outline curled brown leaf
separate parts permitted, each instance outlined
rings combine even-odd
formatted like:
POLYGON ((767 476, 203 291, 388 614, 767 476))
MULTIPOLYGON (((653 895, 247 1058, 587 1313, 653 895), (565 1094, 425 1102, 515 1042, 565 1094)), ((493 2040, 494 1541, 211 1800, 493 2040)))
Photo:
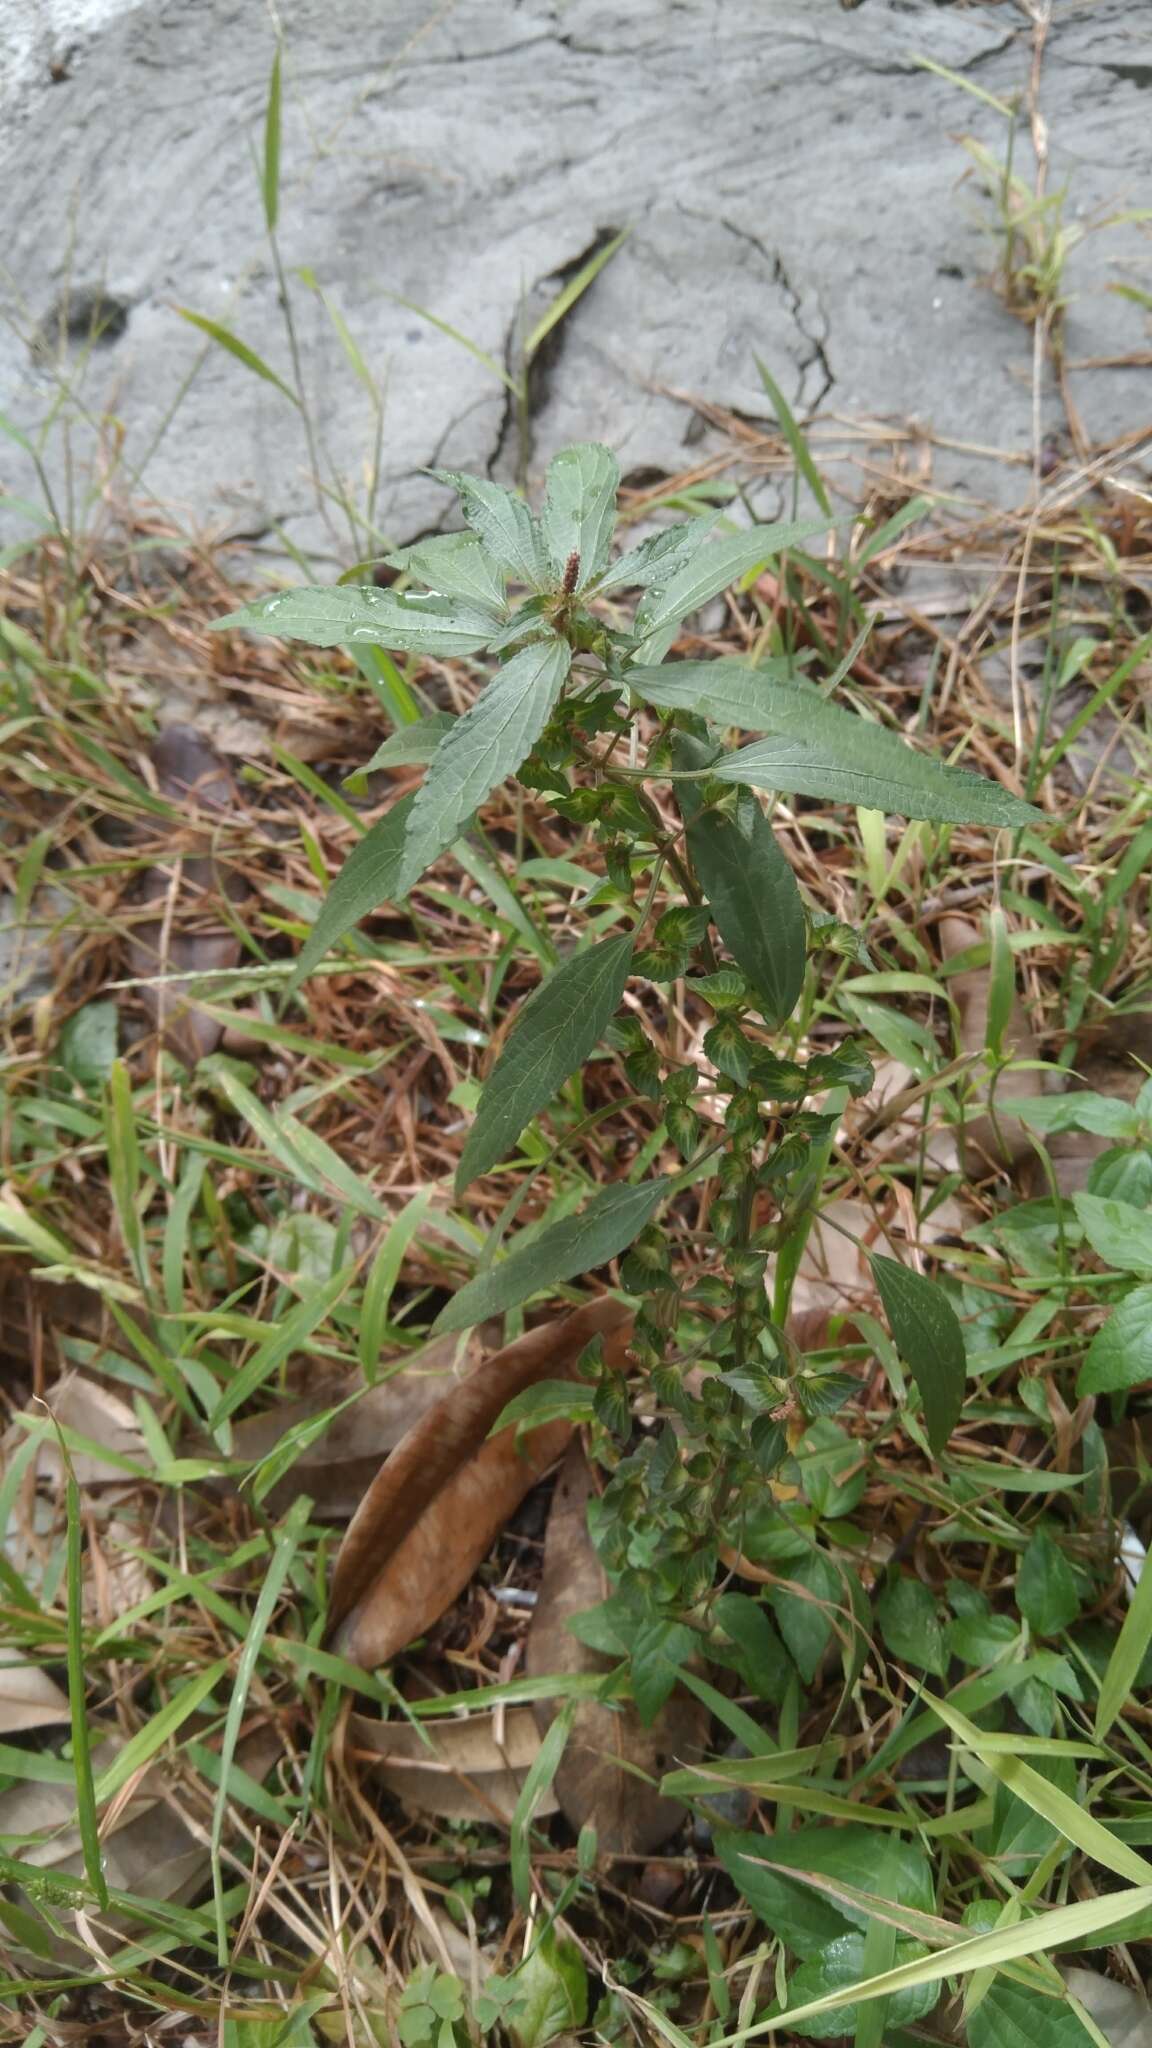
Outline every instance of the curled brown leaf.
POLYGON ((557 1323, 541 1326, 482 1362, 471 1375, 440 1398, 408 1432, 364 1496, 337 1555, 330 1600, 329 1624, 336 1648, 350 1660, 369 1668, 383 1663, 432 1625, 455 1600, 528 1490, 561 1455, 572 1431, 567 1421, 554 1422, 524 1433, 518 1443, 515 1428, 488 1435, 507 1403, 540 1379, 566 1376, 591 1338, 613 1334, 621 1341, 628 1311, 604 1296, 557 1323))
MULTIPOLYGON (((538 1755, 542 1737, 530 1706, 514 1706, 503 1714, 478 1713, 419 1726, 405 1720, 385 1721, 354 1713, 348 1723, 349 1745, 365 1754, 370 1769, 406 1808, 445 1819, 510 1822, 528 1770, 538 1755)), ((551 1791, 534 1808, 537 1817, 557 1811, 559 1801, 551 1791)))

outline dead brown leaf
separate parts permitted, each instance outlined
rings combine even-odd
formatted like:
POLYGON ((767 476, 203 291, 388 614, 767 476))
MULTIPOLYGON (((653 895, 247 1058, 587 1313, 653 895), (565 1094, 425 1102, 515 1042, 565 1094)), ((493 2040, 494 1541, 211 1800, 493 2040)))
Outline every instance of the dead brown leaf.
MULTIPOLYGON (((611 1706, 589 1699, 578 1706, 570 1738, 553 1784, 562 1810, 574 1829, 594 1825, 602 1855, 645 1854, 659 1847, 680 1824, 686 1810, 681 1802, 662 1796, 653 1782, 676 1764, 693 1762, 701 1756, 709 1719, 706 1709, 690 1695, 678 1689, 649 1728, 629 1702, 611 1706)), ((588 1532, 587 1511, 593 1479, 581 1446, 573 1443, 558 1478, 546 1532, 543 1578, 526 1648, 526 1667, 530 1674, 608 1672, 614 1660, 582 1644, 567 1626, 569 1620, 607 1598, 610 1588, 588 1532)), ((545 1724, 557 1710, 547 1702, 534 1709, 545 1724)))
MULTIPOLYGON (((151 1465, 136 1415, 126 1402, 96 1381, 75 1371, 66 1373, 51 1392, 48 1405, 55 1420, 63 1428, 89 1440, 92 1449, 75 1448, 70 1452, 74 1475, 81 1488, 118 1484, 132 1486, 138 1482, 114 1459, 126 1459, 147 1466, 151 1465), (101 1449, 112 1455, 101 1456, 101 1449)), ((35 1457, 36 1478, 50 1485, 63 1486, 64 1472, 59 1447, 54 1435, 45 1434, 35 1457)), ((0 1449, 10 1450, 25 1439, 25 1430, 15 1424, 0 1449)), ((29 1412, 42 1419, 45 1409, 39 1403, 29 1412)))
POLYGON ((67 1696, 46 1671, 35 1664, 27 1662, 21 1652, 11 1645, 1 1645, 0 1650, 0 1738, 39 1727, 64 1724, 70 1720, 70 1708, 67 1696))
POLYGON ((319 1516, 339 1520, 351 1518, 382 1463, 430 1406, 478 1364, 482 1350, 482 1333, 474 1330, 463 1344, 457 1334, 435 1339, 410 1355, 401 1371, 365 1389, 362 1375, 323 1381, 298 1401, 281 1403, 234 1426, 234 1456, 256 1462, 269 1455, 289 1431, 358 1395, 297 1458, 289 1470, 264 1498, 265 1511, 275 1519, 301 1491, 309 1493, 319 1516))
MULTIPOLYGON (((424 1730, 405 1720, 385 1721, 354 1713, 348 1722, 351 1747, 371 1753, 371 1769, 406 1808, 445 1819, 510 1822, 525 1778, 541 1747, 541 1734, 531 1707, 519 1705, 499 1714, 479 1713, 426 1725, 424 1730)), ((534 1810, 545 1815, 558 1810, 559 1800, 549 1794, 534 1810)))
POLYGON ((330 1629, 339 1652, 369 1669, 385 1662, 440 1618, 467 1583, 524 1495, 563 1452, 571 1432, 568 1422, 551 1423, 524 1435, 518 1447, 513 1428, 489 1439, 489 1432, 509 1400, 540 1379, 566 1376, 592 1337, 621 1331, 629 1316, 619 1303, 601 1296, 558 1323, 543 1325, 484 1361, 413 1425, 370 1487, 346 1533, 336 1560, 330 1603, 330 1629))
MULTIPOLYGON (((233 776, 206 740, 191 727, 175 724, 160 733, 150 753, 160 790, 200 825, 174 845, 172 862, 147 869, 140 883, 139 901, 160 906, 159 918, 134 925, 128 949, 128 972, 146 982, 164 976, 200 974, 237 965, 242 944, 217 907, 222 893, 239 900, 247 891, 236 871, 222 869, 213 854, 212 842, 221 822, 239 803, 233 776)), ((224 1026, 187 997, 179 983, 141 987, 139 993, 160 1037, 177 1057, 192 1067, 219 1043, 224 1026)))

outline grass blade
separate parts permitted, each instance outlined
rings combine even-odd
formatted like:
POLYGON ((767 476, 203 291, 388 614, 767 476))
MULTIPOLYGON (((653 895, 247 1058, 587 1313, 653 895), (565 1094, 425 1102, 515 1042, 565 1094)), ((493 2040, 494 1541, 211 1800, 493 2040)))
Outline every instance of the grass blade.
POLYGON ((103 1872, 86 1704, 86 1676, 83 1631, 82 1525, 80 1493, 62 1437, 59 1447, 67 1468, 66 1505, 67 1673, 76 1797, 76 1809, 86 1874, 102 1908, 107 1909, 109 1901, 107 1883, 103 1872))
POLYGON ((1018 1755, 1005 1754, 984 1744, 982 1731, 954 1707, 921 1689, 922 1700, 1005 1787, 1087 1856, 1117 1874, 1144 1886, 1152 1884, 1152 1864, 1122 1841, 1075 1800, 1050 1783, 1018 1755))
POLYGON ((832 507, 826 488, 813 460, 802 432, 782 392, 759 355, 753 355, 764 390, 772 405, 779 427, 791 451, 798 470, 808 484, 821 510, 828 519, 832 518, 832 507))
POLYGON ((213 1809, 211 1836, 211 1854, 218 1962, 223 1967, 229 1966, 229 1957, 221 1859, 220 1855, 231 1770, 250 1685, 264 1637, 313 1505, 307 1496, 300 1496, 292 1505, 275 1546, 239 1658, 219 1755, 220 1780, 213 1809))
POLYGON ((743 2048, 746 2043, 837 2008, 856 2005, 952 1977, 967 1976, 980 1969, 997 1968, 1008 1962, 1058 1948, 1090 1946, 1092 1933, 1152 1907, 1152 1884, 1044 1912, 1030 1919, 958 1943, 936 1955, 917 1958, 856 1985, 837 1988, 833 1993, 718 2039, 713 2048, 743 2048))
POLYGON ((1145 1561, 1117 1640, 1114 1646, 1100 1687, 1093 1732, 1098 1742, 1106 1736, 1132 1694, 1133 1685, 1152 1637, 1152 1565, 1145 1561))
POLYGON ((272 65, 266 109, 262 174, 262 192, 266 223, 270 233, 274 232, 278 220, 281 146, 281 51, 278 46, 272 65))
POLYGON ((555 298, 527 337, 524 346, 525 363, 530 364, 542 343, 589 287, 626 240, 632 229, 626 228, 597 250, 555 298))
POLYGON ((291 403, 299 408, 300 402, 296 394, 259 355, 222 324, 214 321, 187 308, 181 307, 176 310, 191 324, 199 329, 221 348, 262 379, 277 388, 291 403))
POLYGON ((221 1658, 200 1672, 174 1695, 127 1743, 95 1784, 95 1798, 98 1805, 104 1804, 149 1760, 203 1702, 227 1671, 229 1660, 221 1658))

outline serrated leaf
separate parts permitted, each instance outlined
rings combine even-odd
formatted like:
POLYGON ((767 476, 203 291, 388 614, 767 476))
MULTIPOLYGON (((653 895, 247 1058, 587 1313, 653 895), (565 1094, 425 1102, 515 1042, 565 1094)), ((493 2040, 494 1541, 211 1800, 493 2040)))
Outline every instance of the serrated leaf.
POLYGON ((814 688, 773 671, 722 658, 714 662, 643 666, 627 671, 628 686, 662 709, 691 709, 719 722, 767 731, 776 737, 741 749, 715 765, 716 777, 758 788, 829 798, 873 809, 941 822, 1017 825, 1035 821, 1042 814, 992 781, 913 751, 900 736, 826 699, 814 688))
POLYGON ((588 1975, 577 1942, 559 1937, 553 1929, 544 1934, 507 1983, 515 1988, 515 2002, 508 2006, 503 2022, 514 2048, 542 2048, 561 2037, 571 2041, 575 2031, 584 2027, 588 2011, 588 1975))
POLYGON ((1022 1556, 1017 1576, 1016 1594, 1017 1604, 1034 1634, 1042 1637, 1058 1634, 1076 1619, 1080 1604, 1072 1571, 1061 1549, 1047 1530, 1041 1527, 1032 1536, 1022 1556))
POLYGON ((637 612, 634 629, 638 639, 645 640, 689 616, 748 571, 799 542, 827 529, 827 521, 762 525, 715 540, 672 573, 660 588, 652 587, 637 612))
POLYGON ((652 535, 617 559, 602 577, 597 587, 603 592, 624 587, 645 587, 657 580, 668 577, 685 565, 703 548, 711 536, 718 514, 713 511, 652 535))
POLYGON ((901 1575, 887 1585, 877 1605, 877 1614, 885 1644, 894 1656, 916 1668, 926 1670, 936 1677, 944 1678, 948 1662, 943 1631, 932 1594, 922 1581, 901 1575))
POLYGON ((439 712, 415 720, 399 728, 356 773, 362 775, 380 768, 428 763, 434 756, 444 735, 456 722, 455 713, 439 712))
POLYGON ((1093 2048, 1094 2040, 1072 2008, 1056 1995, 1048 1995, 998 1975, 978 2004, 970 2011, 966 2023, 967 2048, 1035 2048, 1042 2042, 1044 2048, 1093 2048))
POLYGON ((729 952, 755 991, 765 1021, 775 1029, 792 1013, 803 985, 806 960, 806 926, 796 880, 768 822, 754 799, 731 815, 699 810, 699 785, 684 784, 680 785, 682 814, 686 817, 688 850, 715 924, 729 952))
POLYGON ((383 903, 396 900, 396 882, 403 860, 408 820, 415 800, 414 794, 401 799, 357 842, 331 887, 286 987, 289 994, 299 986, 329 949, 361 919, 383 903))
POLYGON ((389 566, 406 571, 445 597, 462 599, 503 617, 506 606, 505 579, 500 568, 473 533, 451 533, 430 537, 400 550, 386 557, 389 566))
POLYGON ((1070 1090, 1062 1094, 1032 1098, 1006 1098, 997 1102, 998 1116, 1011 1115, 1042 1135, 1075 1130, 1118 1139, 1135 1138, 1141 1131, 1141 1117, 1134 1105, 1122 1100, 1083 1090, 1070 1090))
POLYGON ((1152 1215, 1125 1201, 1078 1191, 1073 1197, 1076 1212, 1091 1246, 1107 1266, 1145 1278, 1152 1277, 1152 1215))
POLYGON ((634 1186, 622 1184, 607 1188, 579 1213, 548 1227, 525 1246, 514 1244, 507 1257, 462 1288, 435 1321, 435 1332, 464 1329, 522 1303, 536 1292, 594 1270, 626 1248, 650 1220, 671 1186, 667 1179, 659 1179, 634 1186))
MULTIPOLYGON (((831 1942, 821 1955, 799 1965, 790 1978, 790 1996, 797 2001, 811 2001, 856 1983, 869 1974, 866 1947, 867 1936, 851 1931, 831 1942)), ((854 2005, 837 2006, 795 2030, 804 2039, 838 2041, 853 2035, 858 2041, 861 2018, 872 2009, 865 2006, 859 2015, 854 2005)), ((884 2015, 886 2029, 907 2027, 931 2014, 939 2001, 938 1985, 908 1989, 893 1998, 884 2015)), ((912 1942, 897 1942, 893 1936, 890 1954, 900 1962, 918 1953, 912 1942)), ((887 2030, 882 2041, 894 2043, 897 2037, 887 2030)))
POLYGON ((897 1349, 913 1375, 922 1397, 926 1435, 930 1446, 937 1454, 945 1448, 962 1409, 966 1380, 966 1357, 962 1329, 948 1298, 936 1284, 884 1255, 870 1254, 870 1264, 897 1349))
POLYGON ((1119 1392, 1138 1387, 1152 1380, 1152 1284, 1135 1288, 1122 1300, 1090 1343, 1077 1379, 1077 1394, 1079 1398, 1092 1394, 1119 1392))
POLYGON ((634 1636, 629 1663, 631 1686, 636 1706, 645 1725, 650 1726, 673 1691, 681 1669, 698 1647, 699 1639, 695 1632, 683 1624, 657 1619, 641 1626, 634 1636))
POLYGON ((570 669, 571 651, 567 643, 555 638, 523 650, 499 670, 473 705, 444 736, 413 803, 396 893, 405 895, 432 862, 453 841, 475 810, 525 759, 547 723, 570 669))
POLYGON ((575 589, 582 592, 607 564, 616 515, 616 496, 620 478, 619 463, 609 449, 595 442, 567 447, 550 462, 540 530, 555 579, 562 582, 571 556, 579 558, 575 589))
POLYGON ((812 1872, 874 1897, 878 1895, 916 1911, 931 1912, 935 1905, 932 1873, 920 1847, 893 1839, 880 1846, 875 1829, 854 1822, 838 1828, 808 1824, 768 1838, 761 1834, 717 1830, 716 1852, 738 1889, 769 1928, 804 1960, 818 1955, 851 1926, 865 1932, 875 1914, 867 1907, 829 1896, 803 1883, 803 1873, 812 1872))
POLYGON ((93 1000, 71 1014, 61 1030, 57 1047, 59 1062, 72 1077, 83 1086, 102 1084, 108 1080, 117 1056, 119 1013, 115 999, 93 1000))
POLYGON ((608 938, 562 963, 523 1005, 513 1025, 505 1047, 482 1090, 475 1118, 460 1160, 455 1182, 459 1192, 501 1159, 531 1119, 550 1102, 563 1082, 585 1062, 618 1007, 632 960, 633 934, 608 938))
POLYGON ((212 630, 239 628, 302 641, 313 646, 370 644, 390 649, 443 656, 466 655, 485 646, 496 628, 491 615, 439 599, 400 595, 370 586, 334 586, 277 592, 212 622, 212 630))
POLYGON ((432 469, 427 473, 458 491, 464 519, 495 560, 520 581, 532 587, 540 587, 546 566, 537 525, 524 500, 504 487, 488 480, 446 470, 432 469))

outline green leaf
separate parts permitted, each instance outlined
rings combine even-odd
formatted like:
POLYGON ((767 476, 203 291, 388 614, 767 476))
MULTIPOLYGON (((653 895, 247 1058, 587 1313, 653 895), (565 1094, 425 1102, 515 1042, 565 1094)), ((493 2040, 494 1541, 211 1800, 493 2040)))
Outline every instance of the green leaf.
POLYGON ((531 1385, 508 1402, 489 1432, 490 1437, 510 1427, 537 1428, 543 1424, 562 1419, 569 1419, 575 1422, 591 1422, 595 1416, 596 1389, 591 1385, 571 1380, 542 1380, 531 1385))
POLYGON ((717 513, 712 511, 698 518, 675 525, 650 536, 617 559, 600 579, 597 587, 602 593, 618 588, 643 587, 670 575, 688 563, 708 541, 714 529, 717 513))
POLYGON ((1036 2048, 1042 2043, 1044 2048, 1094 2048, 1094 2037, 1088 2033, 1075 2011, 1054 1992, 1051 1996, 998 1975, 966 2020, 967 2048, 1036 2048))
POLYGON ((427 473, 458 491, 464 519, 494 559, 518 580, 533 588, 542 587, 546 567, 537 525, 523 499, 496 483, 462 473, 433 469, 427 473))
POLYGON ((403 863, 408 821, 415 801, 414 794, 401 799, 357 842, 331 887, 286 987, 289 994, 300 985, 327 952, 361 919, 383 903, 397 900, 396 882, 403 863))
POLYGON ((877 1614, 885 1643, 894 1656, 916 1668, 923 1669, 940 1678, 946 1674, 948 1660, 943 1631, 932 1594, 921 1581, 902 1575, 889 1583, 878 1601, 877 1614))
POLYGON ((270 232, 275 231, 278 215, 281 147, 281 52, 278 44, 272 66, 266 109, 262 177, 262 191, 266 223, 270 232))
POLYGON ((557 581, 563 581, 570 558, 575 555, 579 564, 574 590, 581 591, 600 574, 608 560, 616 514, 616 497, 620 476, 617 459, 604 445, 589 443, 569 447, 557 454, 549 464, 541 529, 550 564, 557 581))
POLYGON ((716 1600, 713 1611, 715 1620, 736 1647, 739 1657, 741 1675, 752 1689, 762 1697, 779 1705, 787 1679, 788 1664, 782 1643, 763 1606, 747 1594, 729 1591, 716 1600))
POLYGON ((804 1960, 817 1956, 851 1927, 865 1933, 873 1916, 864 1907, 826 1897, 786 1873, 807 1871, 924 1913, 935 1910, 932 1873, 922 1849, 893 1837, 878 1843, 876 1829, 850 1822, 841 1827, 809 1825, 771 1836, 717 1830, 716 1851, 736 1886, 770 1930, 804 1960))
POLYGON ((441 656, 466 655, 485 646, 495 630, 493 618, 478 610, 415 594, 399 595, 370 586, 331 586, 277 592, 212 622, 213 630, 243 628, 319 646, 367 643, 386 648, 441 656))
POLYGON ((516 1998, 504 2014, 504 2025, 514 2048, 542 2048, 562 2035, 571 2038, 575 2031, 584 2027, 588 2013, 588 1977, 579 1947, 570 1939, 558 1936, 554 1927, 545 1932, 510 1981, 516 1988, 516 1998))
POLYGON ((656 1619, 641 1626, 634 1637, 629 1664, 632 1693, 642 1721, 649 1726, 653 1723, 675 1686, 681 1669, 700 1644, 697 1634, 685 1625, 656 1619))
POLYGON ((1093 1733, 1097 1741, 1103 1740, 1126 1705, 1132 1700, 1134 1687, 1152 1638, 1152 1569, 1145 1562, 1131 1597, 1131 1601, 1100 1685, 1093 1733))
MULTIPOLYGON (((701 808, 701 784, 679 784, 679 805, 687 826, 687 846, 708 906, 725 945, 755 991, 766 1022, 775 1029, 792 1013, 803 985, 806 960, 806 925, 796 880, 756 799, 744 799, 732 816, 701 808)), ((707 765, 707 749, 686 739, 677 744, 676 759, 697 766, 707 765)))
POLYGON ((1152 1205, 1152 1153, 1145 1148, 1113 1147, 1093 1161, 1089 1171, 1087 1191, 1091 1194, 1123 1202, 1142 1210, 1152 1205))
POLYGON ((380 768, 427 763, 432 759, 444 735, 456 722, 455 713, 439 712, 417 719, 403 726, 386 740, 357 774, 365 774, 380 768))
POLYGON ((632 960, 633 934, 606 939, 565 961, 541 984, 519 1011, 504 1048, 483 1088, 473 1124, 460 1160, 455 1183, 459 1192, 501 1159, 531 1119, 550 1102, 564 1081, 581 1066, 603 1034, 620 1001, 632 960))
POLYGON ((803 434, 782 392, 759 355, 753 355, 765 393, 773 407, 777 421, 792 453, 797 468, 803 476, 827 521, 832 522, 832 508, 826 488, 809 450, 803 434))
POLYGON ((118 1006, 113 998, 88 1002, 70 1017, 61 1030, 57 1050, 61 1065, 73 1079, 85 1086, 101 1085, 108 1080, 117 1055, 118 1023, 118 1006))
POLYGON ((606 1263, 627 1247, 650 1220, 672 1185, 666 1178, 635 1185, 615 1184, 596 1196, 583 1211, 546 1228, 527 1245, 513 1248, 502 1262, 482 1273, 460 1290, 432 1325, 435 1333, 468 1328, 527 1300, 532 1294, 589 1272, 606 1263))
POLYGON ((1152 1215, 1122 1200, 1081 1192, 1072 1196, 1076 1212, 1091 1246, 1107 1266, 1145 1278, 1152 1277, 1152 1215))
POLYGON ((1005 1031, 1009 1026, 1016 994, 1014 962, 1006 918, 1002 908, 996 904, 989 913, 989 933, 990 951, 985 1043, 986 1049, 997 1059, 1001 1056, 1005 1031))
POLYGON ((1041 1135, 1077 1130, 1118 1139, 1135 1138, 1141 1131, 1141 1116, 1132 1104, 1089 1091, 1072 1090, 1062 1094, 1032 1098, 1006 1098, 997 1102, 997 1115, 1014 1117, 1041 1135))
POLYGON ((774 1587, 771 1598, 776 1618, 788 1649, 805 1683, 811 1685, 836 1626, 845 1626, 840 1610, 845 1605, 845 1590, 836 1567, 823 1551, 813 1550, 782 1566, 781 1579, 792 1581, 803 1591, 793 1591, 785 1584, 774 1587))
POLYGON ((572 653, 567 643, 555 637, 523 650, 499 670, 470 709, 447 732, 414 799, 396 893, 403 896, 444 849, 451 844, 476 809, 525 759, 546 725, 568 674, 572 653))
POLYGON ((1117 1307, 1089 1346, 1077 1379, 1077 1395, 1081 1398, 1089 1394, 1112 1393, 1138 1387, 1152 1379, 1152 1284, 1134 1288, 1117 1307))
POLYGON ((456 532, 425 539, 387 556, 388 565, 406 571, 445 597, 463 600, 502 617, 506 609, 505 577, 501 569, 474 534, 456 532))
POLYGON ((737 751, 715 770, 719 778, 766 790, 821 798, 935 822, 1011 827, 1037 822, 1041 814, 993 782, 919 754, 897 742, 906 760, 870 763, 880 729, 860 719, 857 737, 850 742, 846 733, 835 741, 809 745, 793 740, 767 740, 737 751))
POLYGON ((254 373, 280 391, 290 402, 299 407, 300 402, 297 395, 258 354, 223 325, 184 307, 177 307, 180 316, 203 332, 220 347, 254 373))
POLYGON ((936 1284, 882 1254, 870 1254, 870 1264, 897 1349, 911 1371, 922 1397, 926 1433, 931 1450, 938 1453, 946 1447, 962 1408, 966 1381, 966 1356, 962 1329, 948 1298, 936 1284))
POLYGON ((631 227, 625 227, 594 251, 574 275, 570 276, 524 339, 523 356, 526 364, 530 364, 546 338, 584 294, 606 265, 612 260, 631 232, 631 227))
MULTIPOLYGON (((869 1974, 865 1959, 866 1935, 851 1931, 830 1942, 822 1954, 801 1964, 790 1978, 789 1997, 797 2001, 811 2001, 859 1982, 869 1974)), ((887 2014, 887 2027, 909 2026, 933 2013, 941 1995, 938 1984, 904 1990, 892 1999, 887 2014)), ((843 2004, 793 2029, 797 2035, 805 2039, 839 2041, 855 2032, 858 2024, 857 2007, 843 2004)), ((895 1942, 895 1960, 906 1961, 919 1952, 911 1942, 895 1942)), ((893 2037, 886 2031, 885 2041, 893 2037)))
POLYGON ((680 622, 752 569, 811 535, 826 530, 826 520, 758 526, 717 539, 672 573, 658 588, 653 588, 637 610, 634 629, 637 640, 647 640, 665 628, 680 622))
POLYGON ((913 751, 899 735, 826 699, 816 688, 779 674, 777 664, 754 669, 739 660, 724 658, 711 662, 639 667, 627 671, 628 686, 662 708, 695 710, 716 721, 770 732, 778 737, 739 750, 715 766, 716 776, 755 787, 830 798, 877 810, 943 822, 1021 825, 1040 818, 1034 808, 988 780, 913 751))
POLYGON ((1057 1635, 1077 1617, 1080 1604, 1072 1571, 1061 1549, 1046 1529, 1040 1528, 1033 1535, 1023 1555, 1018 1572, 1016 1590, 1017 1604, 1033 1632, 1039 1636, 1057 1635))

